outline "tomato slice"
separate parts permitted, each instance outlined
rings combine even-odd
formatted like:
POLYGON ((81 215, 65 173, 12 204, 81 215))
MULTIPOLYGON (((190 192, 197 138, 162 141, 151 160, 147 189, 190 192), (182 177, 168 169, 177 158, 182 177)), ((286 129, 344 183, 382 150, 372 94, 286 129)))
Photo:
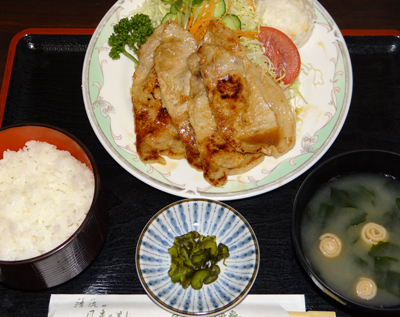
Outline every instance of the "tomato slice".
POLYGON ((285 72, 285 76, 282 80, 284 84, 289 85, 295 80, 300 70, 301 62, 299 51, 291 39, 284 33, 277 29, 270 27, 261 26, 260 29, 259 38, 265 49, 265 55, 269 58, 276 68, 275 73, 278 79, 283 73, 283 68, 285 72))

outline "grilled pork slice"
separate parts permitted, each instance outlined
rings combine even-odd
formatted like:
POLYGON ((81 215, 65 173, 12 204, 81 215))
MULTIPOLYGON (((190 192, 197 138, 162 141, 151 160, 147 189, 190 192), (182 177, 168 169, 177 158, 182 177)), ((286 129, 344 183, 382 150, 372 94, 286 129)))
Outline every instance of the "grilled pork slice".
POLYGON ((219 23, 211 21, 202 44, 199 48, 197 53, 200 58, 200 69, 208 95, 210 106, 221 136, 238 151, 245 153, 261 153, 278 157, 292 149, 295 143, 295 118, 280 86, 260 67, 249 61, 245 53, 245 49, 238 41, 233 31, 219 23))
POLYGON ((191 73, 187 65, 187 57, 197 50, 197 41, 189 32, 173 22, 167 22, 165 28, 162 33, 160 45, 157 48, 154 55, 155 67, 161 91, 162 104, 168 111, 180 135, 180 137, 185 147, 187 161, 193 167, 198 170, 202 170, 202 164, 193 129, 190 123, 188 107, 188 101, 190 90, 190 79, 191 73))
POLYGON ((203 163, 204 178, 212 185, 218 187, 223 186, 227 181, 228 175, 235 175, 244 173, 262 162, 264 158, 264 154, 260 153, 254 154, 246 153, 246 154, 238 152, 219 135, 218 129, 210 108, 207 94, 200 71, 198 63, 199 59, 198 55, 194 53, 188 57, 187 62, 192 74, 190 81, 191 90, 190 94, 189 105, 190 122, 194 130, 201 159, 203 163))
POLYGON ((131 91, 135 124, 136 142, 136 146, 138 154, 141 160, 146 163, 157 163, 166 164, 165 158, 160 155, 164 155, 174 159, 180 159, 185 157, 185 149, 180 139, 179 134, 166 109, 162 107, 161 94, 154 66, 154 51, 161 41, 161 35, 165 25, 162 25, 156 29, 143 45, 139 48, 139 62, 135 70, 131 91))

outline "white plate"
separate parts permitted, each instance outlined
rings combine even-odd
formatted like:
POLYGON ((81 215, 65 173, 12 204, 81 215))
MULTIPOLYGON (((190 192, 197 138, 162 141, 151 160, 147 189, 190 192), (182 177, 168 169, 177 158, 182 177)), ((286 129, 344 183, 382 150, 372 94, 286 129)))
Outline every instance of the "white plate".
POLYGON ((313 33, 307 44, 300 49, 302 64, 299 89, 305 100, 298 100, 296 113, 298 114, 296 144, 291 151, 278 159, 267 156, 264 162, 245 174, 229 177, 226 185, 221 188, 212 187, 204 179, 202 174, 191 168, 185 160, 172 160, 167 158, 167 164, 143 164, 136 152, 133 113, 129 90, 131 86, 135 64, 123 55, 120 60, 112 60, 108 55, 110 48, 107 42, 109 37, 113 32, 113 27, 121 18, 127 17, 143 0, 117 1, 104 17, 96 29, 89 44, 83 67, 82 82, 83 97, 88 118, 96 135, 109 154, 127 171, 142 181, 162 191, 186 198, 202 197, 217 200, 226 200, 246 198, 267 192, 286 184, 301 175, 316 163, 330 147, 340 132, 348 113, 352 94, 353 82, 351 63, 346 44, 340 31, 333 19, 318 2, 313 1, 317 18, 313 33))

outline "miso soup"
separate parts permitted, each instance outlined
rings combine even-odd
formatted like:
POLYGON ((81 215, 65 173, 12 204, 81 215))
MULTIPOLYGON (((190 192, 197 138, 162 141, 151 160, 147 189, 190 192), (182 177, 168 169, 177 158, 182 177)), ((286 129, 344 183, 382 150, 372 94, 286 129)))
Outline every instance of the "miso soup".
POLYGON ((400 181, 389 176, 381 174, 365 173, 354 173, 334 179, 321 186, 307 204, 302 217, 301 228, 301 239, 304 252, 315 272, 324 282, 337 292, 350 299, 370 306, 386 307, 400 304, 400 181))

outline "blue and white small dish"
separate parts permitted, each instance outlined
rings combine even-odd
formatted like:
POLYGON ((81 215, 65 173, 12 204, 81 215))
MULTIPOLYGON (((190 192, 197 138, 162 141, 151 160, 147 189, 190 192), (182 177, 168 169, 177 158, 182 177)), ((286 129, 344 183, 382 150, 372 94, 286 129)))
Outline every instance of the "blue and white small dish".
POLYGON ((181 316, 213 316, 222 314, 232 309, 245 299, 255 280, 259 269, 259 247, 257 239, 251 227, 240 213, 224 203, 203 199, 187 199, 176 202, 165 207, 152 217, 143 230, 138 241, 136 252, 136 266, 140 281, 148 295, 158 306, 173 314, 181 316), (217 280, 213 283, 204 286, 199 290, 195 290, 190 287, 185 290, 179 283, 173 284, 168 274, 171 264, 171 259, 168 250, 174 243, 174 238, 185 234, 191 231, 196 231, 205 236, 215 235, 217 244, 222 243, 228 246, 230 254, 224 265, 221 260, 219 264, 221 271, 217 280))

